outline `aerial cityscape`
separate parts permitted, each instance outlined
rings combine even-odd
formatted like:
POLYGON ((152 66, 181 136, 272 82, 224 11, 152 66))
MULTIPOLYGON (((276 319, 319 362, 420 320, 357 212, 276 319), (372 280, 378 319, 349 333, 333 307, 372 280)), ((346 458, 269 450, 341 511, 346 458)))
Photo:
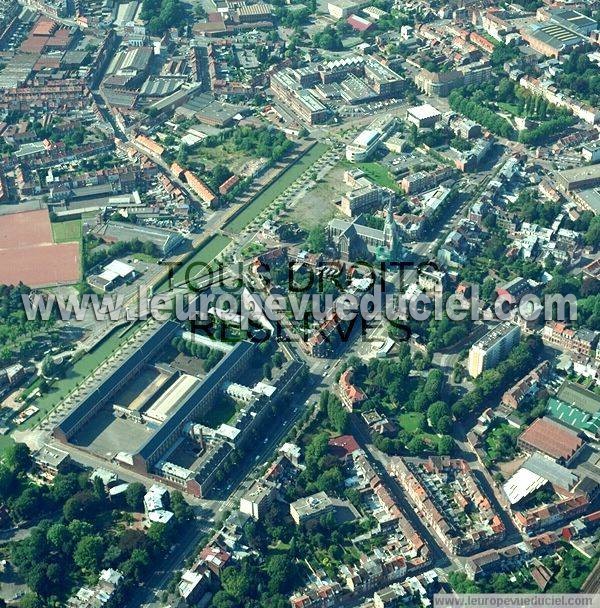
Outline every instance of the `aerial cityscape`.
POLYGON ((600 601, 600 0, 0 0, 0 608, 435 608, 499 604, 446 604, 475 594, 586 595, 600 601))

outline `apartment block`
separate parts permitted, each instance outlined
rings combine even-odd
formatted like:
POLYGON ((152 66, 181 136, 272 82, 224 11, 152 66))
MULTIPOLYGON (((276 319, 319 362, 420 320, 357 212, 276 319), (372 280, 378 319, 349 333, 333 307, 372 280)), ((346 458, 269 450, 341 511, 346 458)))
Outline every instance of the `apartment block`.
POLYGON ((495 327, 474 344, 469 351, 468 370, 471 377, 475 378, 488 369, 495 367, 501 360, 505 358, 514 347, 518 344, 520 337, 520 328, 516 325, 509 323, 504 323, 495 327))
POLYGON ((272 505, 277 493, 276 487, 273 483, 263 480, 256 480, 250 487, 246 493, 240 498, 240 511, 252 517, 256 520, 260 520, 271 505, 272 505))

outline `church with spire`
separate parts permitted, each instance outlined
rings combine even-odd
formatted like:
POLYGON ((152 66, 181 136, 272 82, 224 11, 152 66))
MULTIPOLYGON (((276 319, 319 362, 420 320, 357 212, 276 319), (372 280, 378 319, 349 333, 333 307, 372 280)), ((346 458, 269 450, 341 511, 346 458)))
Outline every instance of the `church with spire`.
POLYGON ((402 237, 400 229, 393 216, 392 203, 390 199, 387 206, 385 222, 383 232, 383 244, 376 249, 375 256, 378 261, 392 261, 397 262, 403 260, 406 254, 402 241, 402 237))
POLYGON ((383 230, 376 229, 367 225, 364 217, 360 215, 352 220, 332 219, 328 225, 328 234, 335 245, 341 258, 348 261, 366 261, 374 259, 381 262, 398 262, 406 259, 407 251, 403 244, 401 231, 393 216, 393 209, 391 199, 386 208, 386 215, 383 230))

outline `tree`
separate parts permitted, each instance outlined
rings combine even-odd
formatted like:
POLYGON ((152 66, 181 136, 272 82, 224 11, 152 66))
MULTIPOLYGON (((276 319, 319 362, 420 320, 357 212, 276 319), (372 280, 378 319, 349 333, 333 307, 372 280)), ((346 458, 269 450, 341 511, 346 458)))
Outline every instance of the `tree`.
POLYGON ((573 125, 576 121, 574 117, 567 115, 560 115, 555 118, 542 122, 535 128, 522 131, 519 134, 519 141, 527 145, 533 146, 544 145, 557 138, 569 127, 573 125))
POLYGON ((310 251, 316 253, 322 253, 326 250, 327 246, 327 240, 323 226, 316 226, 310 230, 306 242, 306 244, 310 251))
POLYGON ((315 435, 306 449, 305 456, 306 469, 307 477, 313 479, 317 477, 319 473, 319 461, 324 457, 328 450, 329 435, 325 432, 315 435))
POLYGON ((92 492, 86 491, 80 491, 66 501, 63 507, 63 515, 67 521, 72 521, 76 519, 88 520, 93 520, 97 513, 101 502, 98 499, 92 492))
POLYGON ((179 491, 175 491, 171 493, 171 509, 173 512, 175 517, 179 523, 182 523, 190 521, 194 519, 194 510, 185 500, 181 492, 179 491))
POLYGON ((332 427, 340 434, 344 434, 349 431, 350 423, 350 419, 348 411, 344 408, 338 398, 330 394, 327 404, 327 415, 332 427))
POLYGON ((27 472, 31 466, 32 460, 29 447, 23 443, 15 443, 8 446, 5 450, 4 455, 4 459, 7 466, 17 474, 27 472))
POLYGON ((442 434, 447 434, 451 432, 453 424, 452 423, 452 418, 448 415, 439 418, 434 428, 435 428, 436 432, 442 434))
POLYGON ((19 608, 44 608, 44 603, 40 597, 36 594, 32 593, 29 593, 22 597, 19 603, 19 608))
POLYGON ((265 566, 265 570, 268 576, 268 582, 269 592, 272 594, 284 593, 290 591, 294 580, 294 573, 292 561, 285 555, 276 555, 269 558, 265 566))
POLYGON ((343 46, 340 36, 334 27, 330 25, 327 25, 322 32, 316 34, 313 38, 313 42, 315 46, 323 49, 333 51, 342 50, 343 46))
POLYGON ((102 540, 99 536, 86 536, 77 543, 73 556, 74 562, 83 570, 90 572, 94 572, 98 570, 104 553, 104 548, 102 540))
POLYGON ((141 580, 145 571, 148 567, 150 563, 150 557, 147 550, 143 549, 135 549, 132 553, 131 557, 120 567, 123 574, 126 578, 131 578, 137 581, 141 580))
POLYGON ((50 583, 53 588, 60 588, 63 586, 65 579, 63 569, 58 563, 49 563, 46 569, 46 577, 50 583))
POLYGON ((51 378, 55 377, 58 370, 58 367, 53 358, 49 353, 42 361, 41 370, 42 375, 47 379, 51 379, 51 378))
POLYGON ((445 402, 440 400, 435 402, 430 405, 427 411, 427 417, 430 424, 434 429, 438 430, 438 426, 441 420, 450 416, 450 410, 449 406, 445 402))
POLYGON ((94 530, 93 526, 89 522, 78 520, 77 519, 68 524, 68 529, 74 543, 76 543, 80 540, 86 536, 92 535, 94 530))
POLYGON ((423 453, 427 449, 427 445, 422 436, 417 434, 409 441, 406 447, 411 454, 416 455, 423 453))
POLYGON ((438 443, 437 450, 439 455, 450 455, 453 451, 455 447, 454 439, 448 435, 444 435, 438 439, 438 443))
POLYGON ((95 495, 100 499, 106 498, 106 492, 105 488, 104 483, 98 476, 93 479, 93 490, 95 495))
POLYGON ((272 366, 268 362, 263 365, 262 371, 263 375, 267 380, 271 380, 272 378, 272 366))
POLYGON ((207 356, 204 366, 206 371, 208 371, 214 367, 221 359, 223 357, 223 353, 219 351, 215 350, 210 350, 207 356))
POLYGON ((13 470, 4 464, 0 464, 0 496, 6 498, 11 495, 16 488, 16 477, 13 470))
MULTIPOLYGON (((486 277, 483 283, 481 290, 481 295, 482 299, 486 301, 490 301, 492 297, 495 292, 496 286, 495 281, 490 277, 486 277)), ((488 216, 491 217, 496 217, 494 216, 488 216)))
POLYGON ((141 18, 147 21, 147 27, 150 34, 157 36, 162 35, 165 31, 171 27, 175 27, 183 21, 185 13, 182 3, 177 0, 144 0, 142 4, 141 18))
POLYGON ((51 546, 58 552, 69 553, 72 542, 72 536, 67 526, 61 523, 54 523, 48 530, 46 537, 51 546))
POLYGON ((233 597, 225 591, 222 590, 217 592, 214 596, 212 600, 212 608, 234 608, 238 605, 233 597))
POLYGON ((153 522, 150 527, 147 534, 149 539, 153 542, 156 547, 162 551, 168 549, 172 543, 172 528, 160 522, 153 522))
POLYGON ((465 89, 456 89, 449 95, 449 104, 451 109, 477 122, 494 133, 503 137, 510 138, 514 136, 514 129, 508 121, 491 110, 485 107, 482 103, 469 99, 465 97, 465 89))
POLYGON ((468 593, 477 593, 480 591, 476 584, 468 580, 466 574, 463 572, 454 571, 449 573, 448 580, 454 591, 461 594, 468 593))
POLYGON ((591 219, 589 227, 586 232, 584 238, 586 244, 595 249, 598 249, 600 246, 600 216, 596 216, 591 219))
POLYGON ((37 486, 30 486, 23 491, 19 497, 15 499, 12 505, 13 512, 19 519, 28 520, 40 515, 45 510, 46 504, 43 492, 41 488, 37 486))
POLYGON ((51 489, 51 494, 54 501, 60 504, 62 504, 77 492, 79 488, 78 478, 76 473, 70 473, 66 474, 58 474, 53 481, 51 489))
POLYGON ((517 437, 519 433, 519 429, 514 429, 507 424, 503 424, 492 431, 486 438, 486 450, 488 455, 494 462, 499 461, 506 461, 510 460, 514 457, 517 447, 517 437))
POLYGON ((248 595, 253 586, 253 582, 248 577, 246 573, 234 567, 229 567, 224 569, 221 578, 221 584, 224 591, 230 596, 239 602, 240 602, 248 595))
POLYGON ((133 511, 139 512, 143 510, 143 498, 146 492, 146 490, 143 484, 138 482, 134 482, 129 484, 125 492, 125 499, 127 504, 129 508, 133 511))
POLYGON ((315 485, 319 491, 324 491, 330 494, 341 494, 344 488, 344 477, 339 468, 329 468, 320 474, 315 483, 315 485))
POLYGON ((148 539, 143 531, 132 529, 125 529, 120 536, 118 546, 119 550, 129 556, 137 549, 146 549, 149 544, 148 539))

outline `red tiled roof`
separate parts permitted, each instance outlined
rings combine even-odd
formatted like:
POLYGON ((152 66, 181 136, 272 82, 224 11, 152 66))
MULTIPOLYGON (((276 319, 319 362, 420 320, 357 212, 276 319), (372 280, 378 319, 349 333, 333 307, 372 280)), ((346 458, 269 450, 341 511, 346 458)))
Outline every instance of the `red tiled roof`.
POLYGON ((583 440, 574 432, 558 423, 548 418, 539 418, 532 423, 521 435, 519 439, 523 441, 544 453, 554 458, 558 459, 562 458, 566 460, 570 458, 583 444, 583 440))
POLYGON ((360 449, 360 447, 352 435, 343 435, 338 437, 332 438, 329 440, 328 444, 333 454, 339 457, 343 458, 352 453, 360 449))

